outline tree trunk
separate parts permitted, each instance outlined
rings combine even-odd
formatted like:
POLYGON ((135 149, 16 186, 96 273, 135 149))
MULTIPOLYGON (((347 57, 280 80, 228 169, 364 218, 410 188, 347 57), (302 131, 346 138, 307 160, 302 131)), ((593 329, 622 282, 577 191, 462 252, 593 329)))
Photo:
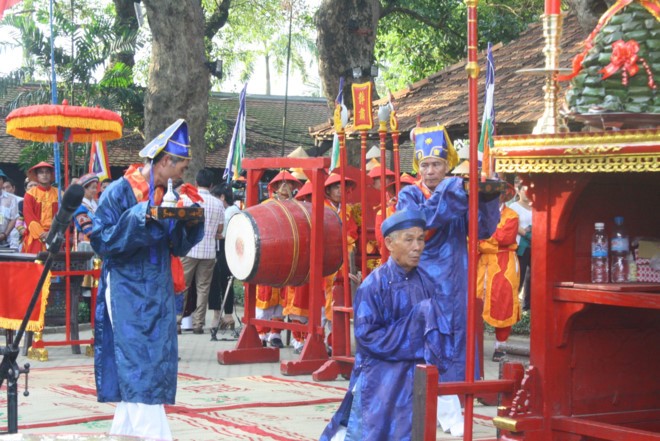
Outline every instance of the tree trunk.
POLYGON ((143 0, 152 34, 152 48, 148 87, 145 96, 145 129, 146 142, 150 141, 177 119, 184 118, 188 124, 193 158, 185 177, 185 181, 193 181, 197 171, 204 167, 207 149, 204 137, 208 114, 208 102, 210 90, 210 73, 206 63, 204 44, 205 21, 199 0, 143 0))
POLYGON ((321 4, 315 17, 315 21, 317 29, 317 45, 319 53, 319 71, 324 93, 330 107, 334 108, 334 101, 338 93, 339 78, 343 75, 345 79, 344 96, 344 101, 348 109, 352 108, 352 101, 350 85, 354 82, 368 82, 369 76, 353 80, 352 67, 360 67, 367 68, 374 63, 374 51, 378 20, 380 15, 380 4, 378 0, 322 0, 321 4))
POLYGON ((576 13, 581 27, 589 34, 597 24, 600 17, 614 2, 614 0, 568 0, 570 9, 576 13))
MULTIPOLYGON (((122 32, 123 29, 138 30, 138 24, 135 11, 134 0, 114 0, 116 15, 114 25, 118 32, 122 32)), ((127 52, 122 52, 113 57, 112 61, 119 61, 132 68, 135 66, 134 51, 125 51, 127 52)))

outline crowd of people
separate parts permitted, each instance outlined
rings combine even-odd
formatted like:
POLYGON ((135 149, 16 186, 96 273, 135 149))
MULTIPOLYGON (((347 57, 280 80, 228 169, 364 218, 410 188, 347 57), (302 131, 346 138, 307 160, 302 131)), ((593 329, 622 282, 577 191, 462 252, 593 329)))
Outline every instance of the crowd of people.
MULTIPOLYGON (((230 218, 241 211, 230 184, 214 182, 214 172, 204 168, 196 174, 196 186, 185 184, 178 187, 178 206, 202 206, 205 221, 160 219, 153 217, 149 207, 160 205, 169 181, 180 183, 192 157, 186 121, 178 120, 139 152, 145 163, 130 167, 120 179, 101 181, 92 173, 74 180, 85 189, 82 206, 74 213, 77 250, 94 252, 103 262, 95 314, 95 374, 99 401, 119 402, 110 434, 172 439, 164 408, 176 400, 177 342, 186 303, 192 303, 192 332, 196 334, 234 328, 233 281, 224 252, 224 239, 230 218), (215 311, 209 327, 205 321, 207 309, 215 311), (178 289, 177 276, 184 280, 178 289)), ((418 176, 400 176, 401 191, 396 195, 394 173, 386 169, 383 184, 379 165, 369 173, 371 188, 385 191, 386 207, 374 206, 375 238, 373 252, 380 256, 378 265, 363 281, 349 260, 351 280, 359 286, 353 296, 354 332, 357 348, 348 393, 320 439, 409 439, 412 425, 412 379, 415 364, 428 363, 438 366, 442 381, 465 381, 466 366, 468 194, 462 178, 449 175, 458 158, 444 127, 416 129, 414 163, 418 176)), ((496 328, 496 354, 520 316, 519 289, 529 264, 531 211, 521 183, 504 195, 479 194, 479 277, 477 295, 484 301, 483 319, 496 328)), ((24 200, 14 195, 15 183, 0 170, 0 245, 34 253, 44 250, 44 241, 58 208, 53 165, 42 162, 29 169, 24 200)), ((257 328, 264 346, 284 347, 278 321, 309 322, 309 286, 258 286, 257 290, 255 318, 272 321, 272 326, 257 328)), ((324 207, 338 214, 346 226, 349 257, 355 254, 363 219, 342 193, 339 173, 330 171, 324 183, 324 207)), ((268 182, 268 197, 262 203, 291 200, 310 201, 311 182, 303 182, 286 170, 281 170, 268 182)), ((322 319, 328 353, 332 353, 332 300, 343 293, 342 269, 324 278, 322 319)), ((463 420, 458 396, 438 397, 438 424, 453 435, 462 435, 463 420)), ((304 332, 292 333, 294 354, 302 352, 306 336, 304 332)), ((347 192, 356 189, 356 181, 346 177, 347 192)), ((523 309, 529 306, 527 287, 523 309)))

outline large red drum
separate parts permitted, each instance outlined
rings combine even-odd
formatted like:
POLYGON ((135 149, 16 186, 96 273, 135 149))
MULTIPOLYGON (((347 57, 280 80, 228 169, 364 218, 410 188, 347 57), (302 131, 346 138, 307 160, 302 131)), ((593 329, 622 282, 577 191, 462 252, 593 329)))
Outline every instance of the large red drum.
MULTIPOLYGON (((225 242, 225 252, 229 269, 237 279, 252 283, 277 287, 302 285, 308 282, 310 273, 311 204, 294 200, 282 201, 272 199, 261 204, 251 207, 232 217, 227 226, 225 242)), ((323 246, 323 277, 332 274, 338 270, 342 263, 341 240, 341 223, 338 215, 326 207, 324 211, 323 246)))

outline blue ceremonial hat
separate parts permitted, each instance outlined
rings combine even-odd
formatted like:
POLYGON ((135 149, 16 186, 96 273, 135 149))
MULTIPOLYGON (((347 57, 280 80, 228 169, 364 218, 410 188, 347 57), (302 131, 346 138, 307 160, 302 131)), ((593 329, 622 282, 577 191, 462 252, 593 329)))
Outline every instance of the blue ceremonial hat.
POLYGON ((423 213, 417 210, 402 210, 396 212, 386 219, 385 219, 381 225, 381 230, 383 237, 387 237, 391 233, 396 231, 415 227, 419 227, 426 230, 426 219, 423 213))
POLYGON ((7 176, 1 168, 0 170, 0 178, 4 179, 2 180, 7 180, 8 178, 7 176))
POLYGON ((413 160, 413 168, 416 172, 419 168, 419 165, 424 159, 432 157, 446 160, 450 169, 454 168, 458 160, 458 156, 453 146, 444 126, 436 126, 425 128, 414 128, 415 146, 415 154, 413 160))
POLYGON ((153 159, 162 151, 174 156, 180 157, 189 160, 192 156, 190 148, 190 141, 187 124, 184 119, 179 119, 171 125, 141 150, 139 154, 140 157, 153 159))

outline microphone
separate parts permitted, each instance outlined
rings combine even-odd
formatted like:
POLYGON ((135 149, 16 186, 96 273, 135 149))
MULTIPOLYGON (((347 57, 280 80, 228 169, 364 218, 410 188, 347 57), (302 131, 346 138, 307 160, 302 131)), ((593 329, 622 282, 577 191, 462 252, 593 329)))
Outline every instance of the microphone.
POLYGON ((74 213, 81 206, 84 195, 84 188, 78 184, 72 184, 65 192, 62 198, 62 203, 57 213, 52 222, 50 230, 45 241, 48 251, 54 253, 59 252, 59 246, 52 250, 51 249, 54 242, 62 242, 55 240, 59 237, 63 237, 64 233, 70 224, 74 213))

